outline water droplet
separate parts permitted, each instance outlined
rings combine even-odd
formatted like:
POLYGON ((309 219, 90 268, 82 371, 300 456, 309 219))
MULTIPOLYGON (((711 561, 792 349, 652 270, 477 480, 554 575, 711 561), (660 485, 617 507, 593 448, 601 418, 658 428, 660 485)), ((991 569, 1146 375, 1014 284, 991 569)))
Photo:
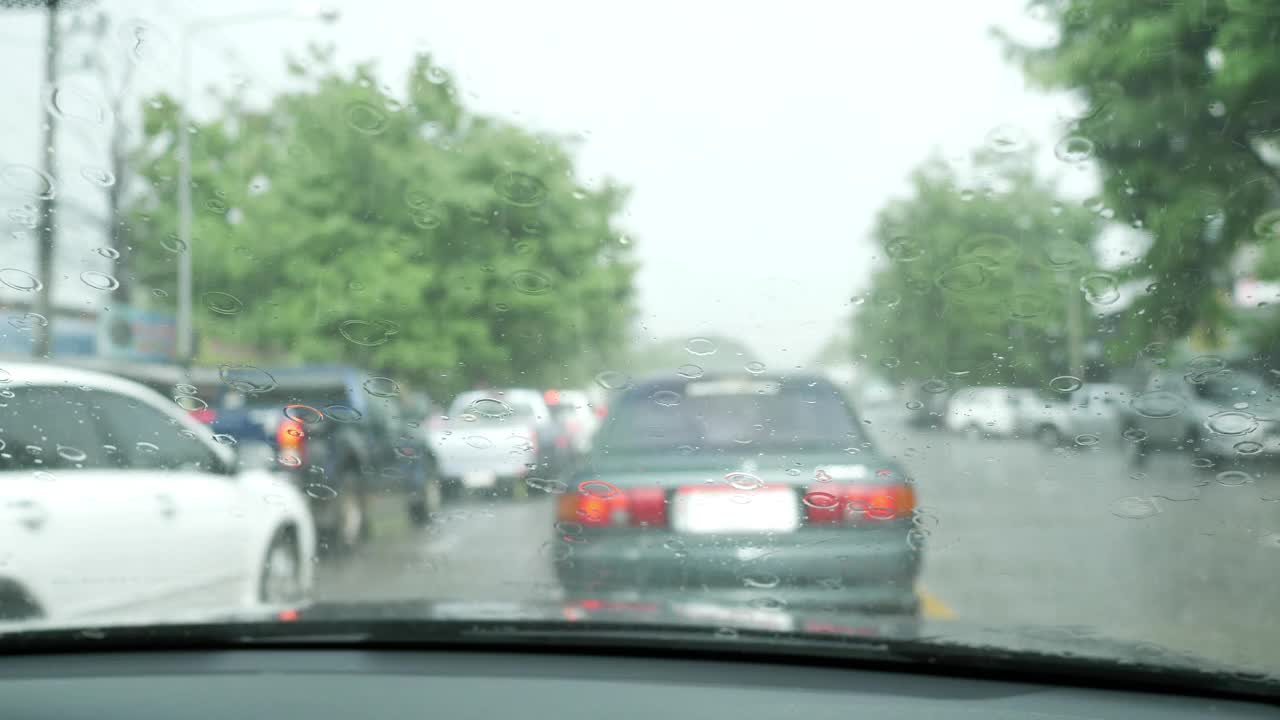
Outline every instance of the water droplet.
POLYGON ((828 510, 838 508, 841 502, 839 498, 832 493, 823 491, 809 491, 802 498, 802 502, 809 507, 821 510, 828 510))
POLYGON ((1087 247, 1073 240, 1065 238, 1051 240, 1045 249, 1045 260, 1050 268, 1056 270, 1071 270, 1090 261, 1090 252, 1087 247))
POLYGON ((1100 441, 1099 435, 1086 433, 1075 436, 1074 440, 1075 444, 1081 446, 1090 446, 1098 444, 1100 441))
POLYGON ((464 412, 480 417, 491 419, 504 419, 509 417, 514 414, 514 410, 507 404, 500 400, 492 398, 481 398, 471 403, 464 412))
POLYGON ((378 376, 374 376, 366 380, 362 385, 366 392, 376 397, 386 398, 399 396, 401 392, 401 388, 396 381, 390 378, 378 376))
POLYGON ((1190 461, 1191 466, 1200 469, 1206 469, 1214 467, 1215 463, 1213 459, 1208 457, 1195 457, 1190 461))
POLYGON ((882 366, 888 369, 892 369, 900 366, 901 362, 899 358, 891 356, 882 359, 880 363, 882 366))
POLYGON ((1122 437, 1127 440, 1133 442, 1143 442, 1148 436, 1147 432, 1138 428, 1127 428, 1122 433, 1122 437))
POLYGON ((1185 407, 1185 399, 1173 392, 1161 390, 1153 390, 1139 395, 1131 400, 1130 407, 1138 414, 1148 418, 1161 419, 1175 416, 1182 412, 1185 407))
POLYGON ((362 413, 356 409, 346 405, 338 404, 334 404, 324 407, 324 414, 330 419, 336 422, 343 423, 350 423, 359 421, 362 417, 362 413))
POLYGON ((303 487, 305 493, 312 498, 323 501, 334 499, 339 495, 338 491, 328 485, 321 483, 309 483, 303 487))
POLYGON ((628 389, 631 385, 631 378, 626 374, 622 372, 613 370, 607 370, 599 373, 595 376, 595 380, 598 385, 604 389, 614 391, 628 389))
POLYGON ((1219 435, 1232 436, 1248 434, 1256 430, 1259 424, 1256 417, 1248 413, 1233 410, 1214 413, 1205 420, 1205 426, 1214 433, 1219 435))
POLYGON ((229 446, 233 446, 237 444, 237 441, 235 437, 231 435, 222 433, 212 435, 214 441, 220 445, 229 446))
MULTIPOLYGON (((302 464, 302 459, 297 455, 286 453, 287 454, 282 454, 277 458, 277 462, 282 465, 288 467, 300 467, 302 464)), ((274 498, 274 501, 269 501, 269 504, 278 504, 280 500, 278 496, 269 496, 270 498, 274 498)))
POLYGON ((488 449, 493 447, 493 441, 488 437, 477 435, 466 437, 464 441, 469 446, 476 449, 488 449))
POLYGON ((319 424, 324 420, 324 416, 322 412, 313 407, 302 404, 288 404, 283 409, 283 413, 286 417, 299 423, 305 426, 319 424))
POLYGON ((107 274, 96 271, 86 271, 81 273, 80 278, 84 284, 95 289, 105 291, 111 291, 119 288, 119 283, 117 279, 107 274))
POLYGON ((698 356, 708 356, 717 352, 718 346, 713 340, 703 337, 693 337, 685 345, 686 352, 698 356))
POLYGON ((1276 209, 1265 212, 1255 220, 1253 227, 1253 231, 1259 238, 1268 239, 1273 239, 1280 238, 1280 209, 1276 209))
POLYGON ((764 373, 767 369, 765 363, 757 361, 753 361, 747 363, 744 367, 745 370, 750 373, 756 375, 764 373))
POLYGON ((1105 273, 1091 273, 1080 279, 1080 288, 1088 302, 1095 305, 1111 305, 1120 299, 1120 293, 1117 281, 1112 275, 1105 273))
POLYGON ((389 341, 391 336, 398 333, 399 329, 394 323, 380 320, 371 321, 352 319, 341 322, 338 329, 341 336, 348 341, 354 344, 366 347, 374 347, 382 345, 389 341))
POLYGON ((185 251, 188 247, 186 242, 173 233, 167 233, 160 241, 161 247, 167 251, 175 254, 179 254, 185 251))
POLYGON ((1255 455, 1261 453, 1264 447, 1261 443, 1253 441, 1246 441, 1237 442, 1233 447, 1236 452, 1243 455, 1255 455))
POLYGON ((56 451, 59 456, 63 459, 73 463, 81 463, 87 458, 87 454, 83 451, 77 448, 69 446, 58 445, 56 451))
POLYGON ((1072 393, 1081 388, 1083 384, 1080 379, 1069 375, 1054 377, 1049 384, 1050 388, 1060 393, 1072 393))
POLYGON ((899 262, 910 262, 920 259, 924 254, 924 246, 914 239, 906 236, 896 236, 888 241, 885 246, 885 252, 892 259, 899 262))
POLYGON ((930 533, 920 528, 913 528, 906 533, 906 542, 909 548, 914 551, 919 551, 923 549, 926 543, 930 533))
POLYGON ((266 392, 276 387, 277 383, 272 375, 265 370, 249 365, 224 364, 219 366, 219 375, 222 381, 233 389, 246 394, 254 394, 266 392))
POLYGON ((27 292, 35 292, 43 289, 43 284, 34 276, 27 272, 16 268, 4 268, 0 270, 0 282, 12 289, 27 292))
POLYGON ((989 131, 986 136, 986 144, 993 150, 1000 153, 1010 153, 1017 152, 1025 148, 1029 142, 1028 134, 1022 127, 1012 124, 1001 124, 989 131))
POLYGON ((752 474, 744 472, 732 472, 724 475, 724 480, 731 486, 736 489, 744 491, 752 491, 763 487, 766 483, 760 478, 752 474))
POLYGON ((21 195, 31 198, 48 200, 54 198, 56 194, 55 185, 51 177, 42 171, 29 166, 14 163, 0 166, 0 181, 21 195))
POLYGON ((585 495, 601 499, 608 499, 620 494, 620 490, 612 484, 603 480, 594 479, 581 482, 578 486, 578 492, 585 495))
POLYGON ((206 209, 215 214, 226 214, 229 208, 228 204, 224 199, 215 197, 216 198, 210 198, 205 204, 206 209))
POLYGON ((1061 139, 1055 146, 1054 151, 1056 158, 1069 163, 1080 163, 1088 160, 1093 157, 1095 150, 1095 145, 1093 141, 1085 137, 1077 135, 1072 135, 1061 139))
POLYGON ((921 386, 921 391, 931 394, 939 394, 947 392, 951 389, 948 382, 942 379, 936 378, 932 378, 925 381, 921 386))
POLYGON ((546 199, 547 189, 543 182, 534 176, 518 172, 508 172, 498 176, 494 183, 494 188, 498 195, 510 204, 522 207, 533 207, 539 205, 546 199))
POLYGON ((774 611, 782 610, 787 606, 786 602, 778 598, 766 597, 753 598, 748 601, 748 606, 755 609, 774 611))
POLYGON ((387 113, 369 102, 357 101, 347 105, 345 112, 346 122, 349 127, 365 135, 376 135, 385 131, 389 123, 387 113))
POLYGON ((1111 513, 1118 517, 1129 519, 1143 519, 1151 517, 1159 513, 1160 509, 1153 498, 1147 497, 1130 496, 1117 499, 1110 506, 1111 513))
POLYGON ((566 493, 569 489, 566 483, 555 479, 547 479, 536 477, 528 477, 525 481, 527 486, 531 489, 547 493, 553 495, 560 495, 566 493))
POLYGON ((695 364, 685 364, 677 368, 677 374, 687 379, 696 379, 700 377, 704 374, 704 369, 695 364))
POLYGON ((98 98, 86 91, 79 88, 67 85, 62 85, 54 88, 46 94, 46 107, 52 114, 65 119, 90 123, 95 125, 99 125, 105 122, 108 116, 107 108, 98 98))
POLYGON ((443 220, 437 215, 430 212, 420 211, 416 211, 411 214, 411 219, 415 226, 425 230, 433 230, 438 228, 443 224, 443 220))
POLYGON ((151 291, 152 295, 157 298, 164 298, 168 296, 168 292, 160 288, 156 288, 151 291))
POLYGON ((682 400, 682 396, 676 392, 668 390, 661 390, 656 392, 652 396, 652 400, 657 404, 661 406, 668 407, 678 406, 682 400))
POLYGON ((173 389, 176 395, 194 395, 198 394, 198 389, 193 385, 185 383, 177 383, 173 389))
POLYGON ((536 271, 527 269, 514 272, 510 277, 511 284, 517 291, 527 295, 542 295, 548 293, 552 287, 551 279, 546 275, 536 271))
POLYGON ((114 260, 120 258, 119 252, 113 248, 107 247, 100 247, 95 250, 95 252, 103 257, 114 260))
POLYGON ((10 318, 9 323, 12 327, 23 331, 32 329, 36 327, 47 327, 49 323, 48 319, 41 314, 28 312, 20 316, 10 318))
POLYGON ((190 412, 198 411, 208 407, 207 402, 198 397, 187 395, 178 395, 173 398, 175 403, 184 410, 190 412))
POLYGON ((922 409, 925 405, 921 402, 916 400, 911 400, 906 403, 905 406, 908 409, 913 411, 922 409))
POLYGON ((742 576, 741 581, 744 586, 753 589, 770 589, 775 588, 780 584, 781 580, 776 574, 766 573, 755 573, 742 576))
POLYGON ((140 454, 149 455, 157 453, 160 450, 158 445, 144 441, 135 442, 135 448, 140 454))
POLYGON ((448 80, 448 72, 441 67, 432 65, 426 69, 425 74, 428 81, 433 84, 445 84, 448 80))
POLYGON ((204 293, 202 298, 207 308, 216 314, 228 316, 239 314, 243 309, 243 304, 239 299, 232 295, 224 292, 215 291, 204 293))
POLYGON ((950 293, 963 294, 973 293, 984 287, 988 281, 988 271, 981 262, 967 262, 946 269, 937 277, 936 282, 939 287, 950 293))
POLYGON ((80 173, 82 178, 95 186, 104 188, 112 186, 116 183, 116 178, 112 172, 104 168, 86 165, 81 168, 80 173))
POLYGON ((1049 303, 1045 298, 1039 295, 1021 293, 1013 296, 1011 303, 1010 316, 1015 319, 1031 319, 1044 314, 1048 311, 1049 303))
POLYGON ((1231 487, 1236 487, 1248 484, 1253 481, 1252 477, 1246 472, 1237 470, 1229 470, 1221 472, 1216 475, 1217 482, 1221 485, 1231 487))

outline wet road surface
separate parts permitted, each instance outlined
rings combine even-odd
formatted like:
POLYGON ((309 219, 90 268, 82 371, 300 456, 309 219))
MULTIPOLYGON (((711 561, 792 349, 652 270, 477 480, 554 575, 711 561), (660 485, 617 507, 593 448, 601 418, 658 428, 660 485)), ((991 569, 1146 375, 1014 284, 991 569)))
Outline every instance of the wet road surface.
MULTIPOLYGON (((1191 453, 1167 453, 1140 469, 1128 465, 1119 433, 1096 445, 1051 449, 1020 439, 988 440, 906 427, 904 413, 886 411, 869 426, 882 451, 900 458, 917 480, 918 502, 936 515, 918 588, 926 617, 991 625, 1086 626, 1106 636, 1149 642, 1227 662, 1275 667, 1280 661, 1280 627, 1273 610, 1280 581, 1280 473, 1264 466, 1244 467, 1249 476, 1217 476, 1229 467, 1195 468, 1191 453)), ((388 528, 354 557, 324 561, 318 571, 318 599, 337 601, 408 599, 483 601, 549 601, 561 597, 552 572, 552 499, 546 495, 515 502, 474 500, 450 506, 428 529, 388 528)))

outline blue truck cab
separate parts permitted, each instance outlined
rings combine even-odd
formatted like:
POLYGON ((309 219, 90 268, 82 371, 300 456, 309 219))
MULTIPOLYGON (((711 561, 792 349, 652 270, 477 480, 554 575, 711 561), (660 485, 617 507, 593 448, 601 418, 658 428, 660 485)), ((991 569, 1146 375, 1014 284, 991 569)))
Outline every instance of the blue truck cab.
POLYGON ((214 432, 234 438, 245 457, 256 453, 266 457, 275 471, 287 475, 308 495, 323 551, 348 551, 367 539, 373 530, 371 502, 377 496, 402 497, 411 520, 416 524, 426 523, 437 497, 435 463, 426 439, 424 407, 430 404, 421 393, 408 394, 394 382, 351 367, 333 366, 270 368, 224 366, 222 373, 225 387, 215 401, 211 422, 214 432))

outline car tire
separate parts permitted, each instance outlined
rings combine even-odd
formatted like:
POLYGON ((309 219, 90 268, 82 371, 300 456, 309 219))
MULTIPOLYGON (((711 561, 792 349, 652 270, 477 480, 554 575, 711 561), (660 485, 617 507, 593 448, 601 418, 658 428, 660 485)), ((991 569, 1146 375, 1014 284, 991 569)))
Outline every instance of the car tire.
POLYGON ((269 605, 282 605, 296 602, 303 599, 301 559, 295 535, 290 528, 282 528, 275 533, 263 558, 259 574, 258 599, 261 603, 269 605))
POLYGON ((341 482, 337 497, 331 501, 335 506, 332 526, 324 529, 325 549, 332 553, 347 554, 359 547, 370 535, 364 484, 358 471, 348 469, 340 473, 341 482))
POLYGON ((443 506, 443 492, 440 481, 435 478, 428 478, 425 482, 422 490, 411 495, 408 502, 408 511, 410 523, 415 527, 424 527, 430 523, 432 513, 436 512, 443 506))

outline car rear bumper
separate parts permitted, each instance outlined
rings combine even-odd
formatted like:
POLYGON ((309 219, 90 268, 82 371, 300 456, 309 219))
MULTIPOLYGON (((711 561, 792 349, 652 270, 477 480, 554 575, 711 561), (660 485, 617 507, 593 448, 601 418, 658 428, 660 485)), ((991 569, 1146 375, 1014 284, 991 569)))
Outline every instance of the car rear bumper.
POLYGON ((636 532, 611 536, 583 534, 580 538, 555 537, 558 578, 568 597, 641 597, 647 600, 697 599, 761 608, 777 607, 810 608, 913 614, 918 606, 913 587, 920 565, 920 553, 907 546, 906 535, 910 525, 905 523, 890 529, 804 532, 771 539, 754 535, 702 537, 672 533, 636 532))

